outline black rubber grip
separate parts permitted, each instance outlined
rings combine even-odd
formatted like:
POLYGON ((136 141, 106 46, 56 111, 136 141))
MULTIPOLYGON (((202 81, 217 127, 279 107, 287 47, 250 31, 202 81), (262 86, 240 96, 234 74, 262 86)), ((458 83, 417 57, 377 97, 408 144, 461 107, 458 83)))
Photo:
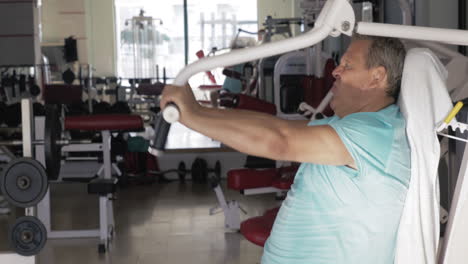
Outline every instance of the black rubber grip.
POLYGON ((163 117, 162 112, 160 112, 157 116, 155 122, 155 131, 154 148, 159 151, 164 151, 170 127, 170 123, 166 122, 163 117))

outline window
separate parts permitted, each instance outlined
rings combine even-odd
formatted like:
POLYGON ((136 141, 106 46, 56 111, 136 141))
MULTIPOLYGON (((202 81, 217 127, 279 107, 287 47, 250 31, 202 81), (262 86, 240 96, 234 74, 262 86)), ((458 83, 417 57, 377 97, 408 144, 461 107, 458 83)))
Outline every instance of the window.
MULTIPOLYGON (((239 28, 253 32, 257 32, 257 10, 250 0, 229 1, 225 0, 204 1, 200 0, 187 0, 188 28, 188 58, 185 57, 184 1, 126 0, 115 0, 116 10, 116 23, 118 56, 117 60, 118 68, 118 76, 126 78, 156 78, 156 64, 159 65, 159 77, 162 77, 162 68, 166 67, 166 74, 170 82, 185 65, 185 59, 190 63, 197 60, 196 52, 202 50, 207 54, 214 48, 221 50, 229 47, 232 40, 237 34, 239 28), (137 27, 132 27, 132 21, 139 17, 152 17, 152 25, 149 25, 147 19, 137 27), (141 10, 145 12, 140 16, 141 10), (137 49, 135 43, 139 45, 137 49)), ((204 74, 199 74, 191 81, 192 87, 204 83, 210 83, 204 74)), ((217 76, 217 83, 221 84, 224 78, 218 72, 217 76)))
MULTIPOLYGON (((253 5, 251 0, 240 0, 236 1, 218 0, 214 1, 192 0, 188 0, 189 49, 188 56, 189 63, 197 60, 196 52, 202 49, 206 55, 214 49, 222 51, 230 48, 231 42, 237 35, 239 29, 251 32, 257 32, 257 13, 256 0, 253 5)), ((195 87, 201 84, 211 84, 205 74, 199 74, 191 79, 192 86, 195 87)), ((224 77, 221 73, 222 68, 213 71, 218 84, 222 84, 224 77)), ((256 35, 247 35, 241 32, 239 36, 250 36, 256 39, 256 35)))
POLYGON ((156 78, 156 65, 159 65, 159 77, 162 78, 162 71, 165 67, 167 76, 175 76, 180 69, 184 66, 184 26, 183 1, 120 0, 116 0, 116 24, 118 55, 118 76, 126 78, 156 78))

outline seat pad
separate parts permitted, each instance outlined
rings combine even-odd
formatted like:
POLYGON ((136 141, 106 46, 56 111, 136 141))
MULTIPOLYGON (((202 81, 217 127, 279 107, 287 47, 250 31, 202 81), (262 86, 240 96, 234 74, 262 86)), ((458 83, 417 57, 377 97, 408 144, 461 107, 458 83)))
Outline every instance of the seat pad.
POLYGON ((282 190, 288 190, 293 183, 295 174, 298 168, 297 164, 285 167, 264 169, 233 169, 228 172, 228 188, 235 190, 240 190, 257 188, 266 187, 275 187, 282 190))
POLYGON ((269 236, 279 209, 280 208, 275 208, 267 211, 261 216, 250 218, 242 222, 240 230, 241 234, 249 241, 255 244, 263 247, 266 241, 269 236))
POLYGON ((236 169, 228 171, 228 188, 235 190, 239 190, 266 187, 270 187, 277 174, 277 168, 272 168, 270 169, 236 169))
POLYGON ((139 131, 143 129, 143 122, 142 118, 138 115, 116 114, 106 114, 102 115, 92 115, 74 116, 70 116, 65 118, 65 129, 68 130, 102 131, 108 130, 113 131, 139 131))

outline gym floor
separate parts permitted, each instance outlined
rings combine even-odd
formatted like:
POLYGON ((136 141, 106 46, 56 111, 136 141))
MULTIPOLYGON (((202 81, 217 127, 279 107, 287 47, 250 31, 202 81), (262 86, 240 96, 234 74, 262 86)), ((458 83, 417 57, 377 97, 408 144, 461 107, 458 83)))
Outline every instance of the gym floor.
MULTIPOLYGON (((213 216, 208 215, 209 208, 218 204, 215 193, 208 185, 187 183, 181 184, 176 181, 171 183, 146 185, 133 185, 118 192, 114 207, 116 226, 116 232, 108 253, 99 255, 97 251, 98 239, 64 239, 48 240, 46 245, 36 259, 36 264, 110 263, 114 264, 127 263, 135 264, 158 263, 184 264, 237 263, 260 263, 262 248, 249 242, 240 233, 224 232, 224 215, 220 213, 213 216)), ((52 225, 53 230, 97 228, 98 224, 98 197, 86 194, 86 184, 53 184, 51 188, 52 194, 52 225)), ((249 215, 241 215, 242 219, 260 215, 267 209, 279 205, 272 194, 249 196, 243 196, 236 192, 223 189, 228 200, 237 199, 249 215)), ((7 228, 24 210, 15 209, 8 215, 0 215, 0 263, 3 263, 2 254, 14 254, 8 249, 7 228)))

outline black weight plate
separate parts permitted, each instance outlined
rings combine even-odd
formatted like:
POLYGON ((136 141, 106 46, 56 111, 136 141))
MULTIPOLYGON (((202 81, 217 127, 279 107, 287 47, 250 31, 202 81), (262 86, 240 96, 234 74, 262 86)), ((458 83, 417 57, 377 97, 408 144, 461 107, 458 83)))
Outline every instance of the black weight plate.
POLYGON ((74 73, 71 69, 68 69, 62 73, 62 78, 65 84, 69 84, 69 85, 73 83, 76 77, 74 73))
POLYGON ((196 158, 192 165, 191 170, 192 179, 194 183, 206 183, 207 181, 208 170, 206 161, 205 160, 200 158, 196 158))
POLYGON ((131 110, 127 102, 120 101, 115 103, 111 106, 110 112, 114 114, 130 114, 131 112, 131 110))
POLYGON ((107 102, 103 101, 98 103, 93 106, 93 114, 110 114, 111 112, 111 105, 107 102))
POLYGON ((44 105, 38 102, 34 102, 33 105, 33 110, 34 116, 44 116, 45 114, 45 110, 44 105))
POLYGON ((61 139, 61 135, 62 129, 59 116, 60 110, 58 106, 52 105, 45 105, 45 127, 44 140, 45 162, 47 175, 50 180, 57 180, 59 176, 61 164, 61 146, 55 143, 61 139))
POLYGON ((7 125, 9 127, 18 127, 21 122, 21 104, 19 103, 15 103, 6 107, 5 112, 4 121, 7 125))
POLYGON ((186 167, 184 162, 182 161, 181 161, 178 166, 178 175, 180 182, 185 182, 186 167))
POLYGON ((41 91, 39 86, 34 84, 35 85, 30 86, 30 94, 33 96, 37 96, 39 95, 41 91))
POLYGON ((47 191, 48 183, 47 175, 42 165, 36 160, 29 158, 20 158, 13 160, 5 167, 0 175, 0 188, 6 200, 12 204, 12 205, 25 208, 33 206, 39 203, 43 198, 47 191))
POLYGON ((23 256, 32 256, 38 254, 42 249, 46 243, 47 239, 47 232, 45 227, 40 220, 35 217, 31 216, 24 216, 16 219, 15 223, 11 228, 9 234, 10 243, 15 252, 23 256))

